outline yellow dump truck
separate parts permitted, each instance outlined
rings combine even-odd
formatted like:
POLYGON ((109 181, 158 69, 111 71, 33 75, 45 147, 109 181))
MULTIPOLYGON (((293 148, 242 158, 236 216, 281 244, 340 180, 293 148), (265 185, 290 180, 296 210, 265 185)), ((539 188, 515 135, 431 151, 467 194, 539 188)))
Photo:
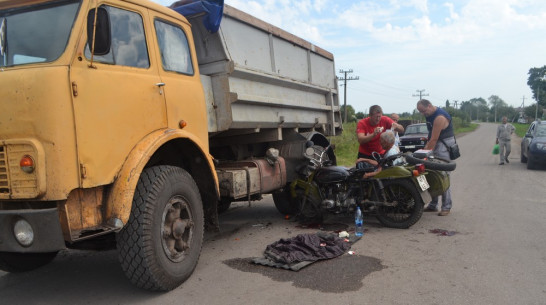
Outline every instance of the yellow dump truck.
POLYGON ((218 229, 217 214, 236 200, 259 200, 263 194, 272 193, 279 212, 288 212, 290 208, 285 186, 294 179, 297 166, 303 162, 302 152, 311 140, 316 145, 327 146, 327 137, 342 131, 334 62, 332 54, 304 40, 218 1, 183 1, 168 8, 145 0, 0 0, 0 269, 9 272, 22 272, 37 268, 51 261, 60 250, 116 242, 122 268, 133 284, 149 290, 169 290, 175 288, 191 275, 198 261, 205 228, 218 229))

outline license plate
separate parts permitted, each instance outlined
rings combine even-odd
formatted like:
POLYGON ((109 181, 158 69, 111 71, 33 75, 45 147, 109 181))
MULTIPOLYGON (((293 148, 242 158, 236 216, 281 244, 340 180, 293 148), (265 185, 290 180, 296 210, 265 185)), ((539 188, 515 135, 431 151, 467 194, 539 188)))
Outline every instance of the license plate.
POLYGON ((423 175, 419 175, 421 176, 417 176, 417 180, 420 186, 422 191, 428 190, 430 186, 429 185, 427 181, 425 176, 423 175))
POLYGON ((405 148, 415 148, 415 145, 406 145, 405 148))

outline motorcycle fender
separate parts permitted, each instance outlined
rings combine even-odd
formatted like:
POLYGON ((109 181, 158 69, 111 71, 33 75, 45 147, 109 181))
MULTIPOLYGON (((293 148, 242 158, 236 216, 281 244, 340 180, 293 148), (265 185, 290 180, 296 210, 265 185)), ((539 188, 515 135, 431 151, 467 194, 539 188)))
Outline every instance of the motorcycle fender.
POLYGON ((392 179, 397 178, 412 177, 412 172, 406 168, 401 166, 394 166, 386 168, 385 168, 380 172, 373 177, 379 179, 387 178, 392 179))
POLYGON ((432 201, 432 198, 428 190, 423 191, 419 189, 420 190, 420 194, 424 204, 426 205, 432 201))

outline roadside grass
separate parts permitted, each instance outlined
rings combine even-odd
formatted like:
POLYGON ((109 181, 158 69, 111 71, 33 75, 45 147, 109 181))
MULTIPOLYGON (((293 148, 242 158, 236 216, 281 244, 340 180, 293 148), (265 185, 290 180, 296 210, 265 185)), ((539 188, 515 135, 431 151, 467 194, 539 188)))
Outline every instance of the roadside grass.
POLYGON ((455 133, 456 135, 461 133, 465 133, 474 131, 479 125, 479 124, 474 123, 470 123, 469 126, 462 127, 456 128, 455 129, 455 133))
POLYGON ((516 129, 515 133, 520 137, 523 138, 530 125, 531 124, 521 123, 512 123, 512 124, 516 129))
POLYGON ((352 122, 343 124, 343 131, 340 135, 333 137, 328 138, 332 144, 335 148, 335 153, 338 165, 343 166, 353 166, 357 158, 359 144, 358 143, 356 135, 356 122, 352 122))
MULTIPOLYGON (((356 135, 356 122, 351 122, 349 123, 343 124, 343 131, 341 135, 329 138, 330 142, 334 145, 338 165, 350 167, 353 166, 357 158, 358 150, 358 143, 356 135)), ((456 128, 455 131, 456 134, 464 133, 474 131, 478 126, 478 124, 472 123, 469 126, 456 128)))

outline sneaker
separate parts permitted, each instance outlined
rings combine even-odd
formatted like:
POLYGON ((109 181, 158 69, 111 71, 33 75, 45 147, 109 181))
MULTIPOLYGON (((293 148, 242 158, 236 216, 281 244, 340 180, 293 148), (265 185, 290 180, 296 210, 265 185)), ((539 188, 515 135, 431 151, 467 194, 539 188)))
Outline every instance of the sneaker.
POLYGON ((504 162, 500 162, 499 165, 504 165, 504 162))
POLYGON ((509 163, 508 157, 505 157, 506 164, 507 163, 509 163))
POLYGON ((443 210, 439 212, 438 215, 439 216, 447 216, 450 212, 450 210, 443 210))
POLYGON ((433 208, 429 206, 427 206, 424 210, 424 212, 437 212, 437 208, 433 208))

